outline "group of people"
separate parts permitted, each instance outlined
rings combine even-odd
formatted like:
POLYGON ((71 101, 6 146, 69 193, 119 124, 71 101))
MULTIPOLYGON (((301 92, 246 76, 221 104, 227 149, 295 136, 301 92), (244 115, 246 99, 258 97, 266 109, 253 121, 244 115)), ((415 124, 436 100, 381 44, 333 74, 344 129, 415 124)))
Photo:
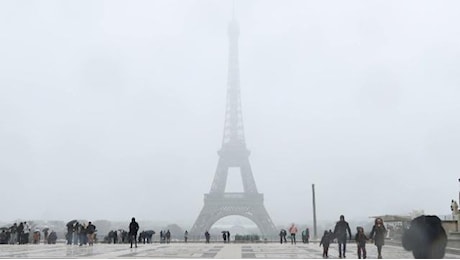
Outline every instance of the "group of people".
POLYGON ((223 242, 225 243, 229 242, 227 243, 230 243, 230 232, 228 231, 222 231, 223 242))
MULTIPOLYGON (((432 216, 422 215, 412 220, 409 229, 404 231, 402 239, 402 244, 405 249, 412 251, 415 258, 443 258, 445 253, 445 248, 447 244, 447 236, 440 219, 436 216, 432 216)), ((374 242, 377 248, 378 258, 382 259, 382 249, 387 231, 382 218, 376 218, 369 235, 367 235, 363 227, 358 226, 353 240, 350 226, 342 214, 339 221, 335 225, 334 230, 325 231, 322 237, 319 245, 323 247, 323 258, 329 258, 328 250, 331 243, 336 240, 338 244, 339 258, 345 258, 347 240, 352 240, 356 241, 358 258, 367 259, 366 244, 369 240, 374 242)), ((73 243, 81 246, 86 244, 93 245, 95 240, 96 226, 90 222, 82 224, 75 220, 68 223, 66 236, 67 244, 71 245, 73 243)), ((0 244, 25 244, 29 243, 30 230, 30 225, 25 221, 18 224, 14 223, 10 228, 4 229, 0 233, 0 244)), ((127 236, 132 248, 134 244, 137 248, 139 225, 133 216, 129 225, 129 231, 120 232, 120 235, 127 236)), ((289 231, 291 244, 296 244, 296 233, 299 231, 293 223, 286 232, 283 228, 280 232, 280 243, 287 242, 286 236, 289 231)), ((55 244, 57 239, 56 232, 43 229, 45 243, 55 244)), ((171 235, 170 230, 164 231, 160 231, 160 243, 170 243, 171 235)), ((32 239, 33 243, 39 243, 41 235, 39 229, 33 232, 32 239)), ((308 244, 310 236, 309 231, 307 227, 302 233, 302 241, 308 244)), ((222 231, 222 236, 225 243, 230 242, 230 231, 222 231)), ((206 243, 210 243, 210 234, 207 230, 205 233, 206 243)), ((185 230, 184 237, 185 242, 187 242, 189 232, 185 230)), ((141 232, 145 234, 139 237, 139 242, 146 238, 145 232, 141 232)), ((115 230, 110 237, 114 238, 118 237, 115 230)), ((112 241, 116 243, 117 239, 112 241)))
POLYGON ((171 241, 171 234, 170 230, 165 231, 161 230, 163 231, 160 231, 160 243, 165 243, 169 244, 171 241))
MULTIPOLYGON (((292 223, 288 230, 289 231, 291 244, 296 244, 296 235, 298 231, 298 230, 294 223, 292 223)), ((303 243, 309 243, 310 236, 309 229, 307 228, 304 230, 303 230, 301 234, 303 243)), ((281 229, 280 234, 279 232, 280 242, 281 244, 286 243, 287 243, 287 238, 286 240, 287 232, 285 229, 281 229)))
POLYGON ((67 245, 71 245, 73 244, 81 246, 86 245, 93 246, 96 239, 96 226, 90 221, 87 223, 80 223, 76 220, 72 220, 66 224, 67 230, 66 236, 67 245))
MULTIPOLYGON (((403 248, 413 253, 414 258, 443 258, 445 254, 445 250, 447 243, 447 235, 438 216, 431 216, 423 215, 415 218, 411 221, 408 229, 403 232, 402 241, 403 248)), ((373 241, 377 248, 378 258, 382 259, 382 249, 387 231, 382 218, 376 218, 368 237, 366 234, 363 227, 357 227, 354 239, 357 245, 357 253, 359 259, 367 257, 366 246, 367 241, 373 241)), ((352 240, 351 230, 343 215, 341 215, 340 220, 336 223, 333 233, 331 230, 325 231, 319 245, 323 247, 323 258, 328 258, 328 251, 330 243, 337 238, 339 253, 339 258, 345 258, 347 237, 352 240)))
MULTIPOLYGON (((364 260, 367 257, 366 244, 368 240, 373 240, 377 248, 378 258, 381 259, 382 257, 382 249, 387 231, 381 218, 376 218, 373 226, 371 231, 367 237, 364 231, 364 228, 359 226, 356 228, 357 232, 354 238, 357 245, 357 250, 358 258, 361 259, 361 256, 364 260)), ((352 233, 349 224, 346 220, 345 222, 345 218, 342 214, 339 221, 335 224, 334 230, 325 231, 322 237, 320 242, 320 246, 323 246, 323 258, 329 258, 328 251, 330 244, 335 239, 337 240, 339 253, 339 258, 346 258, 346 250, 347 238, 352 241, 352 233)))
MULTIPOLYGON (((41 231, 37 229, 31 233, 31 226, 25 221, 18 223, 20 224, 15 223, 8 228, 3 228, 0 234, 0 244, 27 244, 31 242, 34 244, 40 243, 41 235, 41 231)), ((56 242, 55 238, 56 234, 54 231, 50 234, 48 233, 48 229, 43 230, 45 236, 44 243, 49 243, 51 244, 56 242)))
POLYGON ((57 239, 56 232, 52 231, 52 229, 50 233, 49 228, 45 228, 41 230, 37 228, 31 233, 31 226, 25 221, 18 223, 20 224, 15 223, 8 228, 2 228, 2 231, 0 233, 0 244, 28 244, 31 242, 34 244, 39 244, 42 238, 41 234, 43 231, 44 237, 43 242, 46 244, 55 244, 57 239))

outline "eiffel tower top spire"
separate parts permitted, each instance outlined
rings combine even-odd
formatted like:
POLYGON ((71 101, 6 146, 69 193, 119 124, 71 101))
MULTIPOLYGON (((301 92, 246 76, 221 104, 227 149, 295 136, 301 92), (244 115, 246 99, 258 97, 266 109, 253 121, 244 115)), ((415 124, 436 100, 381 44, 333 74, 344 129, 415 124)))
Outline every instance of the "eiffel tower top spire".
POLYGON ((230 22, 228 27, 229 43, 228 77, 227 84, 227 100, 225 118, 223 141, 222 143, 223 147, 229 145, 236 146, 234 145, 245 147, 246 146, 245 142, 243 122, 241 105, 240 80, 238 54, 238 48, 239 26, 235 18, 234 9, 234 1, 233 4, 232 19, 230 22))

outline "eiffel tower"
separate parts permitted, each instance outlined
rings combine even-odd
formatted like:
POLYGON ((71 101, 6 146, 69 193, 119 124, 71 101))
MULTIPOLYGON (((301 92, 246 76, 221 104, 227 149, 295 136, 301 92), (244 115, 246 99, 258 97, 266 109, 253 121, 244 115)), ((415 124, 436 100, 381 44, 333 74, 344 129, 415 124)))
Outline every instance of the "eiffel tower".
POLYGON ((243 124, 241 104, 239 72, 238 51, 238 44, 239 28, 237 23, 233 16, 228 28, 229 42, 229 52, 228 75, 227 98, 223 139, 221 149, 218 151, 219 159, 213 182, 209 193, 204 195, 204 206, 190 231, 190 236, 196 238, 203 237, 205 231, 210 229, 219 219, 229 216, 235 215, 245 217, 249 219, 257 225, 264 238, 275 238, 277 233, 276 229, 270 217, 263 204, 263 194, 258 192, 249 161, 250 152, 246 147, 243 124), (243 187, 243 192, 225 192, 229 168, 240 168, 243 187))

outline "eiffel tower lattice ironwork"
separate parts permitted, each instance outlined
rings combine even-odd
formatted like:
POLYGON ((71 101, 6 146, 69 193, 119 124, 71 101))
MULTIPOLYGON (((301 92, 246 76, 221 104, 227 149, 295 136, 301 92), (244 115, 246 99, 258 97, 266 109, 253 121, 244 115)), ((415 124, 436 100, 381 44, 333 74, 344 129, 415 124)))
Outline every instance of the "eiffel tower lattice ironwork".
POLYGON ((204 232, 212 227, 218 220, 227 216, 237 215, 248 218, 257 225, 264 238, 272 238, 276 236, 276 229, 270 217, 263 204, 263 194, 258 192, 249 161, 250 152, 246 147, 242 117, 239 74, 238 47, 239 27, 234 17, 229 25, 228 31, 229 37, 229 52, 227 98, 222 148, 218 151, 219 159, 213 182, 209 193, 204 195, 204 206, 190 231, 190 235, 196 238, 203 237, 204 232), (227 179, 230 168, 239 168, 241 175, 243 187, 243 192, 225 192, 225 188, 227 184, 227 179))

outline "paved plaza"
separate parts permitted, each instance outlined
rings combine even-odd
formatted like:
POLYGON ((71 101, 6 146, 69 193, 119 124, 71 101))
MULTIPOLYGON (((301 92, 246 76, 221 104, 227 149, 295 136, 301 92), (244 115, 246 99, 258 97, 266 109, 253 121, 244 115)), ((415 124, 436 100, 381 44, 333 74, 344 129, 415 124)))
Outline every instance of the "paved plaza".
MULTIPOLYGON (((141 244, 136 248, 131 249, 128 244, 95 244, 93 247, 68 245, 63 244, 49 245, 42 244, 38 245, 0 245, 0 258, 221 258, 219 259, 230 258, 234 259, 241 258, 279 258, 283 259, 292 258, 307 258, 311 259, 322 258, 322 249, 318 243, 303 244, 299 243, 297 245, 272 243, 262 244, 233 244, 213 243, 209 244, 199 243, 183 243, 161 244, 156 243, 152 244, 141 244)), ((383 251, 383 257, 388 259, 399 258, 413 258, 411 253, 406 251, 398 246, 385 245, 383 251)), ((348 244, 347 253, 347 259, 357 259, 356 244, 348 244)), ((367 244, 368 258, 373 259, 377 258, 376 247, 371 244, 367 244)), ((329 253, 329 258, 336 259, 338 256, 337 244, 332 244, 329 253)), ((459 258, 460 255, 452 254, 447 253, 445 258, 459 258)))

